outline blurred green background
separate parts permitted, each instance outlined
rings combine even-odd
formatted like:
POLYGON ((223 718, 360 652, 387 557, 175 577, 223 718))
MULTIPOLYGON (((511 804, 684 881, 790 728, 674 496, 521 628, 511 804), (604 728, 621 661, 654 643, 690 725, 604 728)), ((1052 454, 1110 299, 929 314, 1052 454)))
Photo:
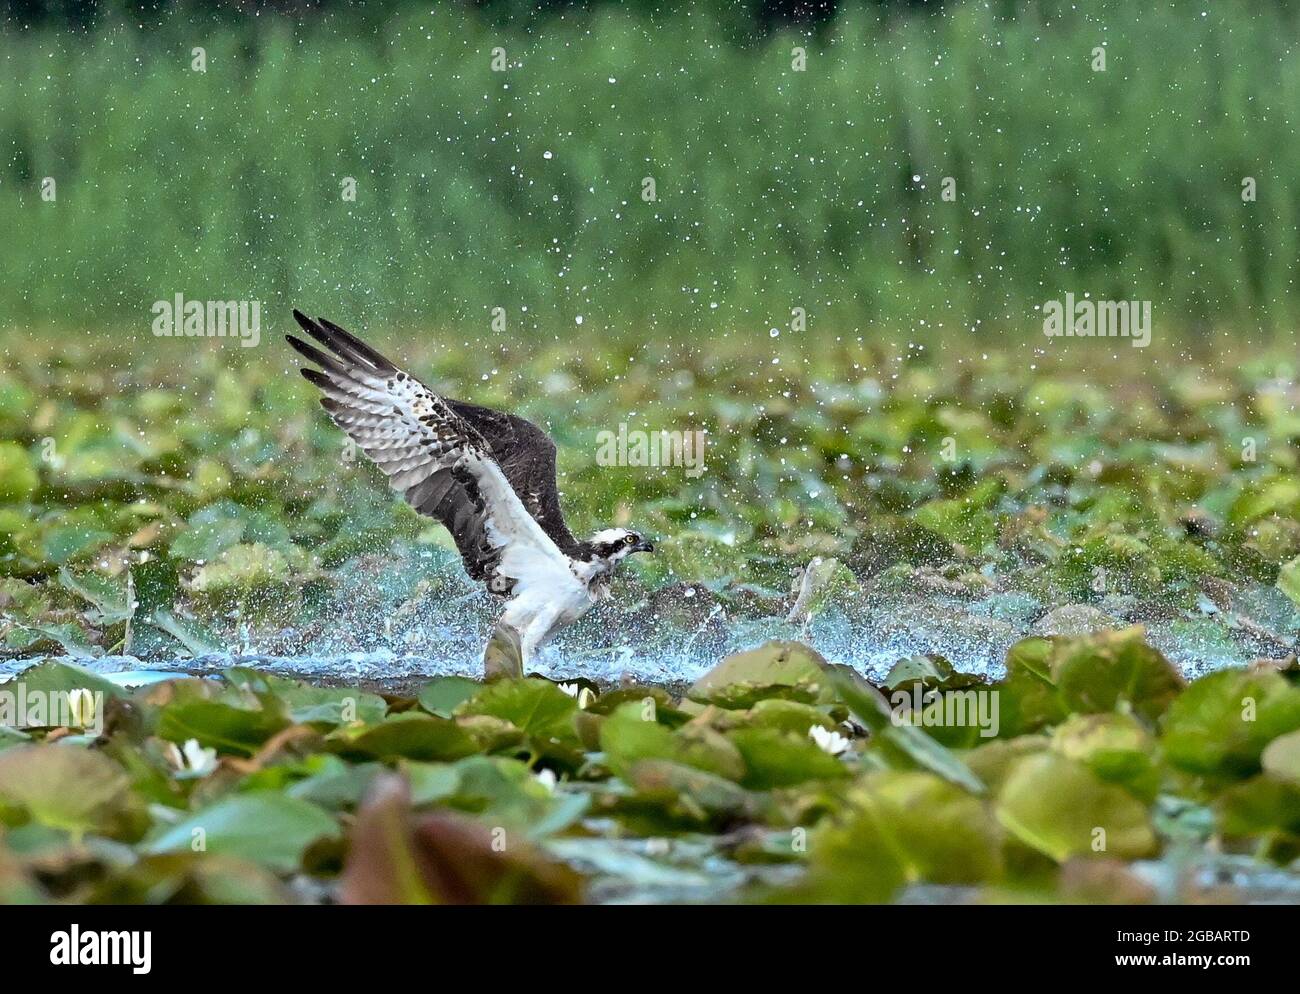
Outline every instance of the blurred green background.
POLYGON ((261 299, 272 316, 296 304, 370 324, 488 331, 492 307, 505 307, 513 334, 574 335, 576 327, 608 337, 765 335, 805 307, 814 339, 868 332, 896 341, 969 335, 980 341, 1042 336, 1036 306, 1067 293, 1152 300, 1158 338, 1262 344, 1294 341, 1300 184, 1300 58, 1295 4, 951 3, 570 5, 379 3, 360 10, 343 4, 104 5, 5 3, 0 79, 0 321, 25 332, 74 327, 148 330, 155 299, 261 299), (794 47, 807 48, 807 71, 792 70, 794 47), (491 71, 493 48, 505 49, 508 70, 491 71), (940 199, 944 176, 955 179, 956 202, 940 199), (1257 201, 1242 202, 1243 178, 1256 180, 1257 201), (43 178, 55 178, 57 200, 41 200, 43 178), (1105 46, 1106 71, 1092 70, 1094 47, 1105 46), (192 69, 194 48, 205 49, 206 72, 192 69), (654 178, 657 200, 642 200, 644 178, 654 178), (358 181, 355 203, 342 197, 347 177, 358 181))

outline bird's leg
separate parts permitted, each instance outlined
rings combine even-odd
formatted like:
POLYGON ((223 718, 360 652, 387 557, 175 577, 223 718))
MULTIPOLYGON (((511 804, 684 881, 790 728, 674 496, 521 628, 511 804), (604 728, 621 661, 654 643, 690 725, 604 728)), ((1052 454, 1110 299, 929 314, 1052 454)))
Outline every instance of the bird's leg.
POLYGON ((523 665, 527 666, 550 634, 560 614, 559 608, 545 608, 532 618, 521 632, 521 653, 523 665))

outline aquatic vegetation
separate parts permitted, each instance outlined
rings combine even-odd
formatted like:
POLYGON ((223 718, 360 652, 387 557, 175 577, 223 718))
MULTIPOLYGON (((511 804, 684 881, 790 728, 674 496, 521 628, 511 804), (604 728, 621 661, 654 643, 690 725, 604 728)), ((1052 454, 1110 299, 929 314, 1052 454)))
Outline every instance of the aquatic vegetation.
POLYGON ((284 362, 205 349, 182 365, 158 351, 126 357, 95 344, 35 345, 0 374, 0 556, 0 700, 27 706, 0 721, 0 899, 16 901, 783 901, 1204 899, 1217 866, 1284 867, 1300 856, 1300 687, 1293 656, 1300 627, 1300 454, 1293 365, 1284 358, 1235 365, 1165 366, 1099 391, 1066 365, 993 354, 975 362, 844 341, 813 356, 780 342, 778 366, 648 344, 634 359, 608 346, 568 341, 541 350, 413 347, 412 367, 450 393, 519 408, 558 437, 563 495, 575 521, 639 520, 661 550, 543 660, 547 676, 513 674, 509 639, 488 640, 494 605, 466 579, 443 532, 391 497, 373 471, 348 453, 284 362), (597 464, 595 435, 632 412, 647 424, 708 430, 704 471, 597 464), (143 665, 171 672, 145 678, 110 673, 143 665), (307 682, 283 672, 320 656, 307 682), (289 657, 273 673, 256 653, 289 657))
POLYGON ((1238 853, 1285 866, 1300 856, 1300 671, 1293 661, 1208 674, 1190 683, 1133 628, 1077 638, 1030 639, 1013 647, 1004 680, 986 681, 961 674, 938 660, 909 660, 880 689, 796 643, 773 643, 725 659, 681 695, 635 684, 577 694, 541 677, 435 679, 409 696, 313 686, 240 667, 130 689, 63 662, 43 662, 0 688, 8 712, 0 745, 0 901, 280 901, 569 903, 587 900, 890 901, 929 885, 971 899, 1094 899, 1089 882, 1105 877, 1107 900, 1205 900, 1195 871, 1238 853), (94 706, 60 712, 56 702, 82 693, 94 706), (972 733, 958 746, 941 743, 960 730, 972 733))
MULTIPOLYGON (((660 551, 620 577, 620 594, 558 645, 555 666, 605 679, 674 654, 682 659, 675 678, 690 680, 722 653, 773 638, 795 638, 880 676, 902 656, 940 653, 972 670, 995 669, 1017 638, 1142 622, 1151 640, 1188 672, 1293 652, 1300 627, 1300 458, 1293 361, 1129 369, 1116 358, 1108 392, 1088 385, 1097 378, 1042 356, 1030 369, 1008 353, 957 361, 916 349, 902 355, 852 339, 810 354, 783 339, 771 347, 779 366, 664 344, 627 356, 610 344, 567 340, 539 350, 503 343, 477 353, 446 347, 434 335, 432 344, 402 346, 414 369, 451 393, 524 411, 558 438, 562 495, 574 524, 637 519, 660 551), (630 418, 642 424, 707 430, 704 473, 696 479, 681 467, 600 466, 597 434, 630 418), (606 669, 590 668, 590 653, 604 653, 606 669)), ((127 357, 106 346, 75 342, 69 350, 36 344, 0 377, 0 468, 0 642, 8 657, 130 655, 148 662, 226 651, 293 655, 388 651, 478 663, 494 607, 466 579, 443 530, 393 499, 378 476, 327 423, 288 363, 210 348, 187 352, 185 366, 156 350, 127 357)))

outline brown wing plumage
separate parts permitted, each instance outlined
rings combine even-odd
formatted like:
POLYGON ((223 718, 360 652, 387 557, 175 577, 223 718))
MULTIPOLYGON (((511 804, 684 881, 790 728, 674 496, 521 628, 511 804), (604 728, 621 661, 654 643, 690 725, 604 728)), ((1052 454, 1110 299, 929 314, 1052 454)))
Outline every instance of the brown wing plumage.
POLYGON ((295 310, 293 314, 304 331, 328 350, 328 354, 291 335, 286 338, 297 351, 321 369, 302 368, 302 375, 323 390, 321 402, 333 419, 379 467, 413 508, 441 522, 453 536, 470 577, 485 581, 493 592, 509 593, 514 579, 497 573, 503 548, 493 540, 485 502, 474 470, 478 457, 494 461, 525 510, 562 553, 578 545, 564 522, 555 485, 555 445, 536 425, 516 416, 441 397, 353 335, 325 319, 314 321, 295 310))
POLYGON ((474 427, 490 445, 496 460, 530 514, 563 552, 571 555, 580 544, 567 527, 559 502, 555 443, 541 428, 519 416, 448 398, 450 408, 474 427))

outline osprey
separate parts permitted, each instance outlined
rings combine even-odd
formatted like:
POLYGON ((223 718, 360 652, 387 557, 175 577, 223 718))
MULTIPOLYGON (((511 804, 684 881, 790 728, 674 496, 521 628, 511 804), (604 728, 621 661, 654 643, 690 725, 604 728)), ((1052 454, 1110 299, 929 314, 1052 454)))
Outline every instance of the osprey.
POLYGON ((344 329, 325 319, 313 320, 294 309, 294 318, 308 335, 329 350, 328 354, 289 334, 288 344, 320 369, 301 368, 302 375, 322 390, 321 404, 334 420, 383 472, 414 509, 441 522, 451 533, 469 575, 507 602, 500 621, 518 633, 524 663, 556 632, 586 614, 597 601, 609 597, 610 577, 619 563, 634 552, 652 552, 654 547, 637 533, 623 528, 605 528, 584 542, 576 539, 565 524, 557 493, 555 444, 541 429, 521 417, 440 396, 344 329))

